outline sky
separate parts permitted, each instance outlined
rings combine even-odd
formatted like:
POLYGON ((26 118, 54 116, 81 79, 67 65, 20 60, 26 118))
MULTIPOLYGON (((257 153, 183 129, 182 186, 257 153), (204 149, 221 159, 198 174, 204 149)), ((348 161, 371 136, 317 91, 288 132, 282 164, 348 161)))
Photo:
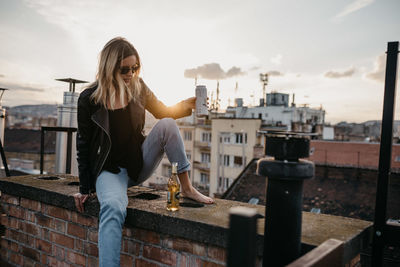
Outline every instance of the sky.
MULTIPOLYGON (((70 77, 91 82, 95 80, 99 54, 106 42, 117 36, 123 36, 136 47, 143 63, 141 77, 160 100, 169 105, 194 95, 196 75, 198 84, 206 84, 210 98, 215 96, 215 90, 219 81, 221 106, 233 105, 235 98, 244 98, 244 105, 257 105, 262 95, 262 84, 259 78, 260 73, 269 73, 269 82, 266 88, 267 92, 275 91, 290 94, 290 102, 294 93, 296 104, 326 109, 326 122, 335 123, 342 121, 357 122, 381 119, 382 115, 387 42, 400 40, 400 0, 250 0, 246 1, 232 0, 145 0, 112 0, 0 0, 0 87, 11 89, 3 95, 2 106, 13 106, 25 104, 49 104, 62 103, 63 92, 68 90, 68 85, 54 79, 70 77)), ((77 92, 84 88, 77 84, 77 92)), ((397 108, 395 118, 400 119, 397 108)))

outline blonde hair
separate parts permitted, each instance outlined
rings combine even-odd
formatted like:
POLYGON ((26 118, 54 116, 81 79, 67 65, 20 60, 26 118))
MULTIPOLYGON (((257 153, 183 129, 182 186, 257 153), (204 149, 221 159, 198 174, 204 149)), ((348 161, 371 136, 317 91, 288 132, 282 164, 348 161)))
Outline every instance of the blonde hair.
POLYGON ((100 104, 107 108, 109 103, 111 109, 114 109, 117 97, 119 97, 121 103, 125 103, 125 100, 130 101, 138 98, 141 92, 141 85, 139 76, 141 64, 139 56, 133 45, 124 38, 120 37, 116 37, 111 40, 105 45, 100 54, 98 70, 96 77, 97 81, 95 82, 98 86, 91 97, 96 104, 100 104), (139 69, 133 73, 133 77, 128 85, 125 84, 122 78, 119 74, 121 62, 124 58, 132 56, 133 54, 136 58, 139 69))

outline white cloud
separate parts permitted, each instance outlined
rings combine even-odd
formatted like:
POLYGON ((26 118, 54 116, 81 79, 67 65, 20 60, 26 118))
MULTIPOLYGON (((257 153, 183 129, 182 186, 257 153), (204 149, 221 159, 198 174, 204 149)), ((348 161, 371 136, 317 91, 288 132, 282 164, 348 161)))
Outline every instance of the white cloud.
POLYGON ((365 7, 373 3, 376 0, 355 0, 355 1, 346 6, 343 10, 334 17, 335 19, 339 19, 344 17, 365 7))
POLYGON ((341 71, 329 71, 324 74, 325 77, 330 78, 340 78, 349 77, 353 76, 356 71, 356 68, 354 67, 350 67, 349 69, 341 71))
POLYGON ((282 64, 282 60, 283 56, 280 54, 278 54, 276 55, 270 59, 271 62, 277 65, 281 65, 282 64))
POLYGON ((385 70, 386 54, 381 54, 375 59, 374 66, 374 70, 366 74, 366 78, 379 82, 384 82, 385 74, 385 70))

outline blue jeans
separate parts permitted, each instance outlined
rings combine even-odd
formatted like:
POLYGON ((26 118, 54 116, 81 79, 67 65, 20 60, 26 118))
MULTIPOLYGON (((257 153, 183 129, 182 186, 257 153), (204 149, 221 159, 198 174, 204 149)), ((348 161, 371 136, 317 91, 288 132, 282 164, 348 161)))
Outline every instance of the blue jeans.
POLYGON ((122 229, 126 215, 126 209, 128 204, 127 189, 130 186, 142 183, 152 174, 159 164, 165 152, 170 162, 178 162, 178 174, 190 170, 190 164, 187 159, 182 139, 180 135, 179 130, 174 120, 170 118, 166 118, 159 121, 153 128, 142 145, 142 149, 144 164, 136 184, 129 179, 126 168, 120 168, 120 172, 116 174, 106 171, 102 171, 98 177, 96 183, 96 187, 97 197, 100 204, 98 245, 99 251, 99 267, 105 267, 120 266, 120 254, 122 234, 122 229))

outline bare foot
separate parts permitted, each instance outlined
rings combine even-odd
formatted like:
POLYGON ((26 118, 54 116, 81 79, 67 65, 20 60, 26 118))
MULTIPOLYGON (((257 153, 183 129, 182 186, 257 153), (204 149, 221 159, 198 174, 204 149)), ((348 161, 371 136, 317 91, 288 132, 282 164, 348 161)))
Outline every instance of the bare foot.
POLYGON ((186 191, 182 191, 181 193, 182 197, 189 198, 200 203, 209 204, 215 203, 213 202, 215 201, 211 198, 202 194, 193 187, 191 187, 191 189, 186 191))

